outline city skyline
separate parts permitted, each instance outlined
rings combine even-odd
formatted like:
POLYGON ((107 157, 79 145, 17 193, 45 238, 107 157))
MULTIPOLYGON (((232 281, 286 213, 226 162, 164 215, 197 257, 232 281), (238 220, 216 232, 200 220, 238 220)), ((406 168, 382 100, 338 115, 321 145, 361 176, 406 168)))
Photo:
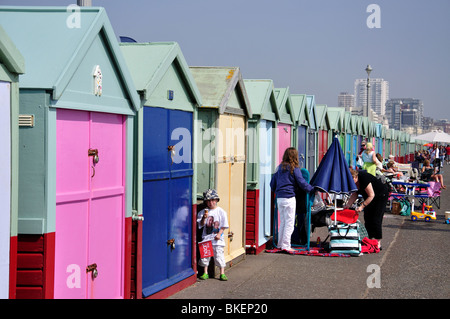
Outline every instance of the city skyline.
MULTIPOLYGON (((337 1, 327 0, 319 1, 283 0, 275 3, 268 0, 231 0, 224 2, 200 0, 145 1, 141 0, 124 1, 104 0, 92 0, 92 6, 104 6, 117 36, 128 36, 139 42, 157 42, 174 41, 179 43, 189 66, 238 66, 246 79, 272 79, 276 88, 289 87, 291 93, 315 95, 316 103, 337 106, 337 97, 340 92, 353 92, 354 79, 367 77, 365 67, 369 64, 374 68, 370 77, 387 79, 390 86, 390 98, 406 97, 423 100, 425 116, 440 119, 450 119, 450 95, 448 75, 450 71, 448 55, 450 51, 450 27, 447 21, 447 15, 450 10, 450 0, 436 0, 431 3, 423 0, 389 0, 351 2, 346 0, 337 1)), ((77 0, 0 0, 1 5, 56 5, 67 6, 77 0)))

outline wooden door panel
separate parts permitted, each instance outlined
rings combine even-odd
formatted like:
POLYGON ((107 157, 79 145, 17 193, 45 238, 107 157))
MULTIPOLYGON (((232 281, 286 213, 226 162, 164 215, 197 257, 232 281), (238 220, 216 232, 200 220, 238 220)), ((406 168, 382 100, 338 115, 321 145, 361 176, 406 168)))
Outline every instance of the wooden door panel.
POLYGON ((121 115, 57 109, 56 164, 56 206, 55 229, 55 298, 123 298, 123 255, 125 175, 124 171, 125 129, 124 119, 121 115), (99 274, 95 279, 91 273, 86 274, 86 266, 97 263, 99 274), (89 149, 98 149, 99 161, 95 164, 93 156, 89 156, 89 149))

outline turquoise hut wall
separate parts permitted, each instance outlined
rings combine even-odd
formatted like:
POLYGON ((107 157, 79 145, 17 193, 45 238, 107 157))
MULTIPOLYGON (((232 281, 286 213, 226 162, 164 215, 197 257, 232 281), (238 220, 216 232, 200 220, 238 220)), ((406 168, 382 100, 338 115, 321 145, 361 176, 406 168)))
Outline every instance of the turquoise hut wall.
POLYGON ((0 24, 0 129, 2 138, 0 142, 0 148, 4 151, 1 158, 0 173, 1 177, 0 186, 1 197, 0 204, 2 213, 0 217, 0 241, 3 243, 0 246, 0 299, 16 299, 17 249, 18 195, 18 175, 19 170, 18 166, 19 152, 19 76, 25 72, 25 63, 22 55, 0 24))

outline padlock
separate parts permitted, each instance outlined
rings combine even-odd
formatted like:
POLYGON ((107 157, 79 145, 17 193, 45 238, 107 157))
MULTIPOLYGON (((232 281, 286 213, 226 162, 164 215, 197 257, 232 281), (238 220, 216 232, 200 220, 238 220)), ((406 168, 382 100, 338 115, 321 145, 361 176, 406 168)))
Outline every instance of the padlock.
POLYGON ((98 163, 99 162, 98 149, 89 149, 88 152, 88 156, 93 156, 93 160, 94 164, 98 163))

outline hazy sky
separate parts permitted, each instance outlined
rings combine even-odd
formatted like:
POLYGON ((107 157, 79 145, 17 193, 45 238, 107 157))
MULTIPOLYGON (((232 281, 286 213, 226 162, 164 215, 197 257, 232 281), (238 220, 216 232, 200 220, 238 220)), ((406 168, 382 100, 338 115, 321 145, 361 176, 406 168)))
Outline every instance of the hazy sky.
MULTIPOLYGON (((289 86, 291 93, 315 94, 316 103, 337 106, 337 97, 340 92, 354 92, 354 79, 367 77, 365 68, 368 63, 373 67, 371 77, 389 81, 391 98, 420 98, 424 104, 424 115, 439 119, 450 119, 450 0, 224 0, 92 0, 93 6, 104 6, 117 36, 129 36, 140 42, 178 41, 189 66, 239 66, 245 79, 272 79, 276 88, 289 86), (371 3, 379 6, 379 15, 366 9, 371 3), (380 28, 368 28, 367 18, 373 22, 380 21, 380 28)), ((1 5, 69 5, 77 0, 0 0, 1 5)))

